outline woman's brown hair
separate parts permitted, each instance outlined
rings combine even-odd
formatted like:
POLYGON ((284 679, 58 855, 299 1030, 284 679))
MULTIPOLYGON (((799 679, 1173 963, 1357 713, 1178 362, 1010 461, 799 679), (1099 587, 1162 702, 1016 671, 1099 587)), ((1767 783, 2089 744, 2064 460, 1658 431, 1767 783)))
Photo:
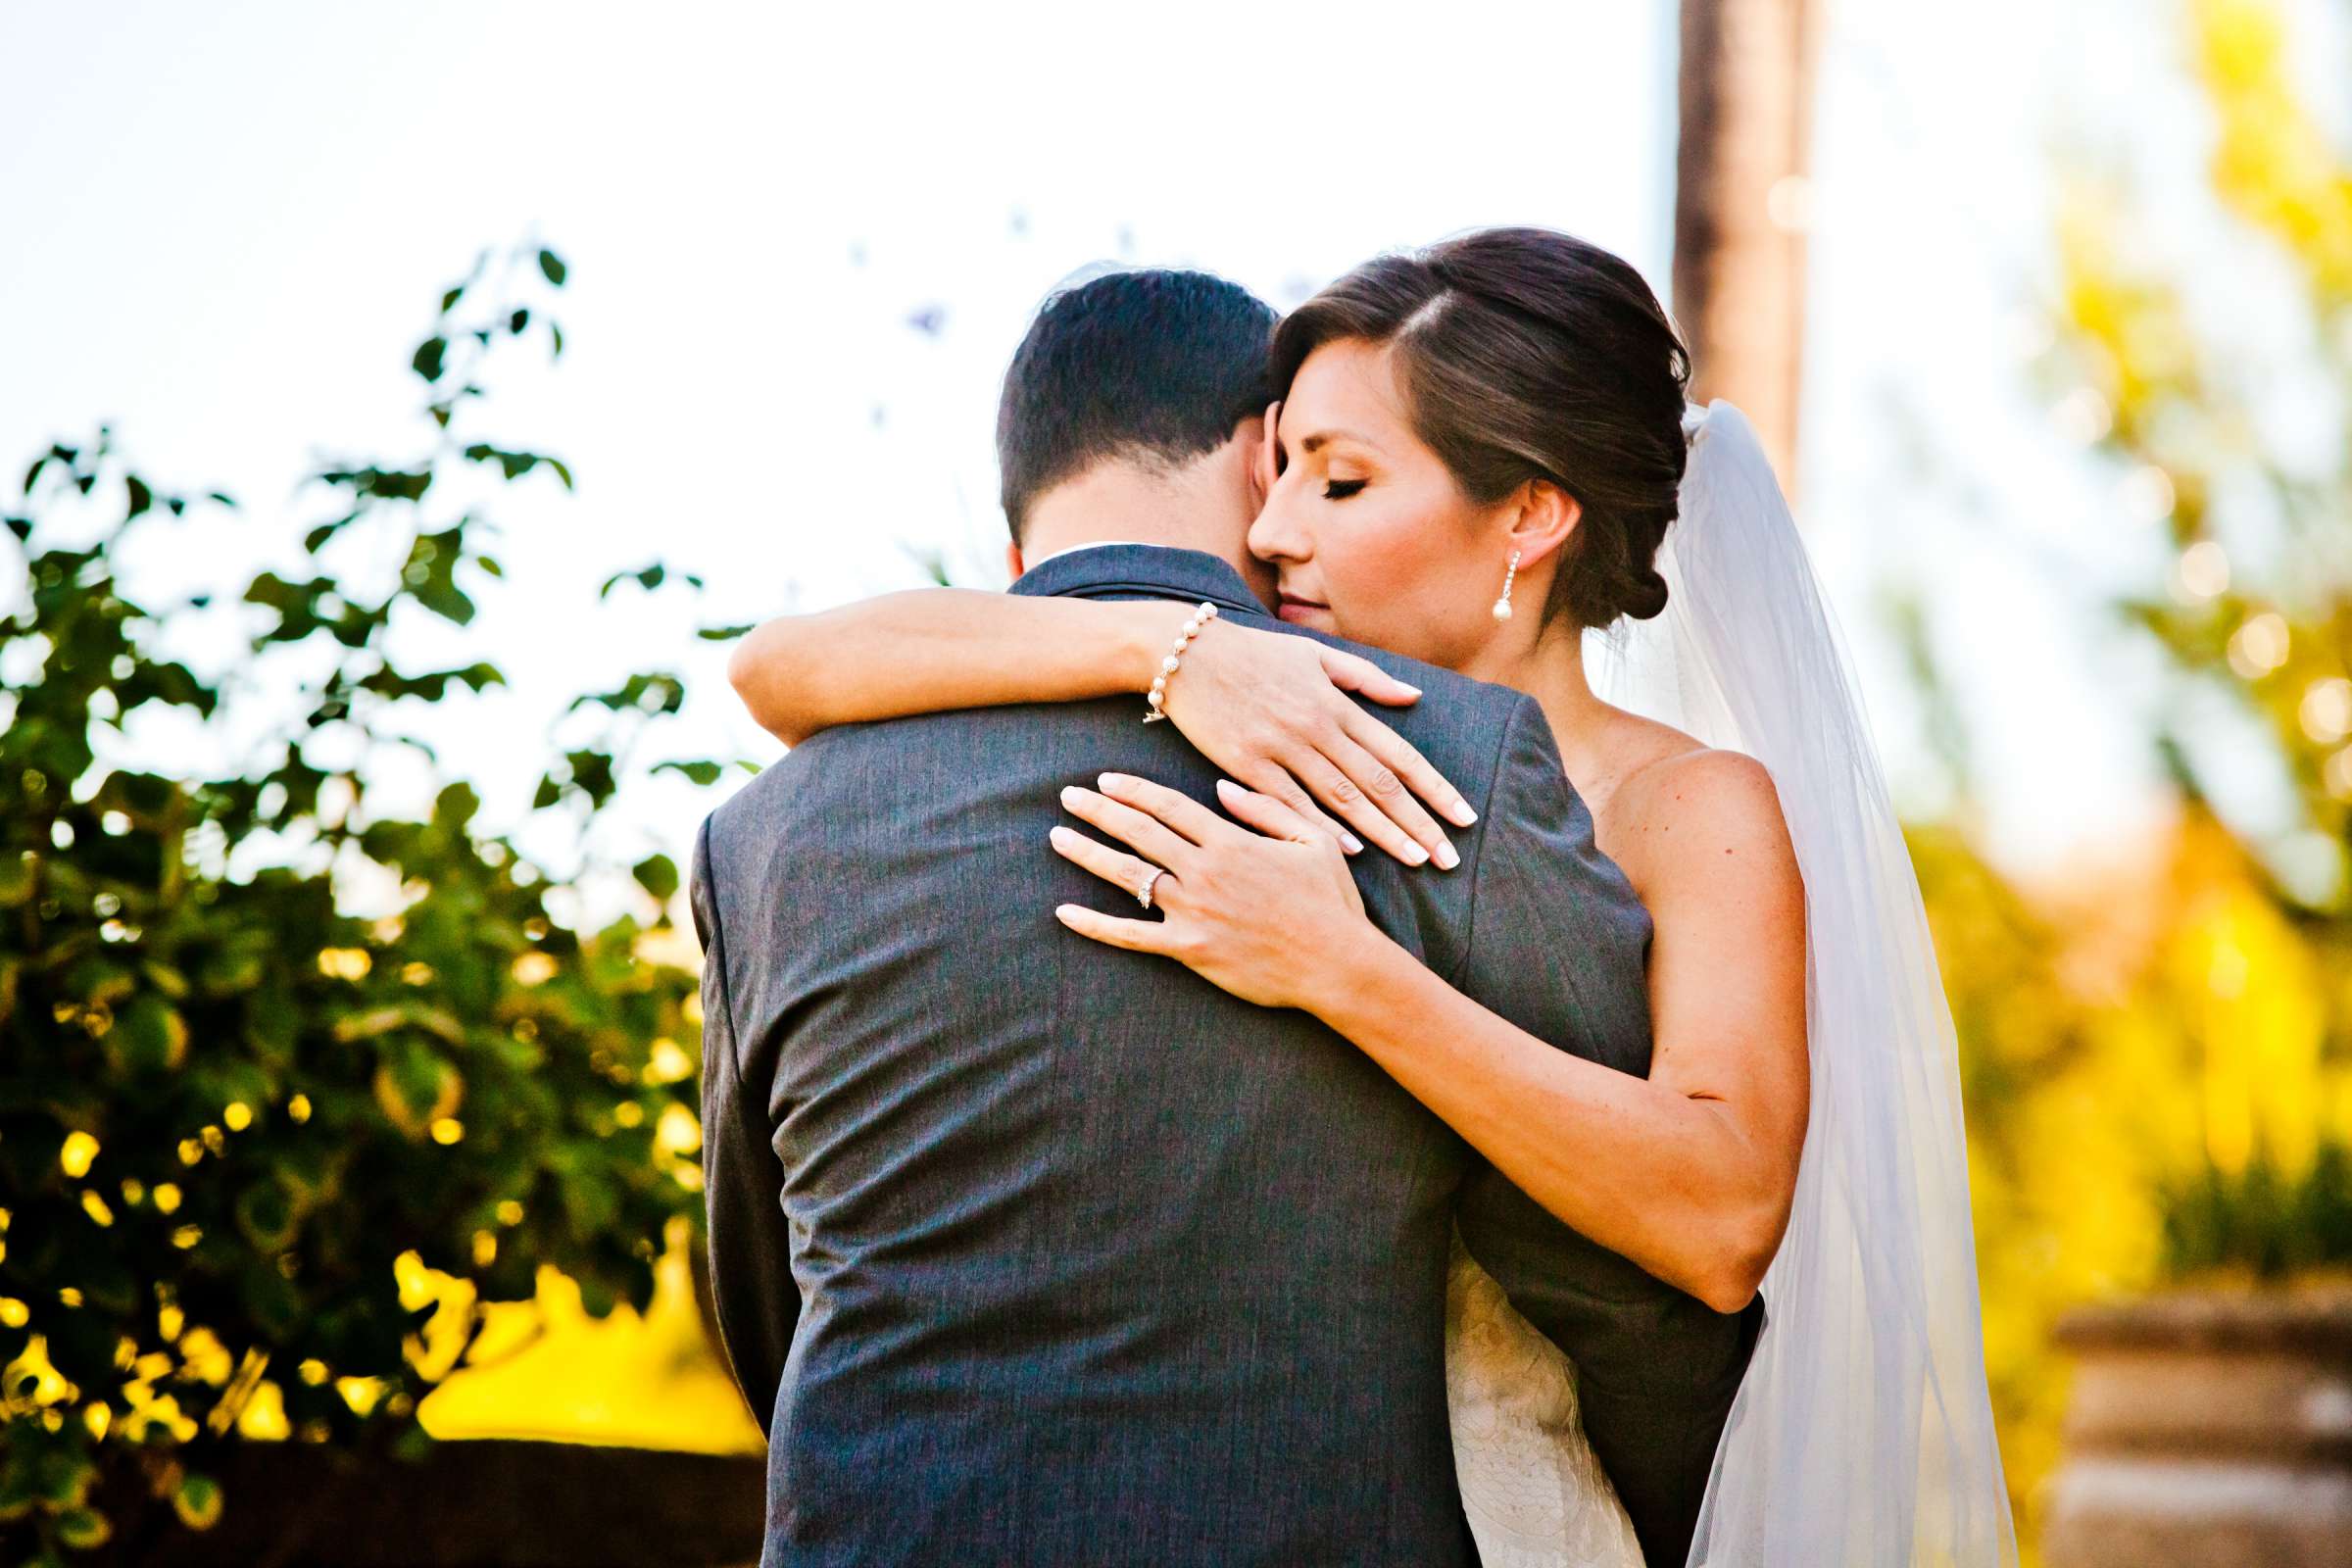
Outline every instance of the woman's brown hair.
POLYGON ((1668 592, 1654 560, 1675 510, 1688 451, 1682 425, 1690 363, 1673 325, 1639 272, 1619 257, 1570 236, 1533 227, 1475 230, 1422 251, 1375 258, 1325 288, 1280 323, 1273 342, 1273 382, 1284 392, 1314 348, 1345 339, 1391 346, 1417 435, 1437 454, 1474 503, 1493 504, 1530 480, 1548 480, 1581 504, 1582 517, 1563 550, 1544 613, 1583 627, 1606 626, 1623 614, 1646 619, 1664 609, 1668 592))

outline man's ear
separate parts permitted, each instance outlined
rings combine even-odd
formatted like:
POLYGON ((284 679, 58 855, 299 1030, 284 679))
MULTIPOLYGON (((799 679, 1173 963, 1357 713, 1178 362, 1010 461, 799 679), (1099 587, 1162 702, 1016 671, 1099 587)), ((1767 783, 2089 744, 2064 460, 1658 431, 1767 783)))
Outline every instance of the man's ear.
POLYGON ((1527 482, 1512 499, 1508 536, 1511 547, 1519 553, 1522 571, 1550 557, 1566 543, 1581 520, 1581 504, 1552 481, 1540 479, 1527 482))
POLYGON ((1277 432, 1281 403, 1277 401, 1267 406, 1260 423, 1251 468, 1254 509, 1261 511, 1278 477, 1276 466, 1277 432))
POLYGON ((1005 550, 1005 558, 1009 579, 1018 579, 1025 571, 1023 553, 1018 541, 1007 543, 1005 550))

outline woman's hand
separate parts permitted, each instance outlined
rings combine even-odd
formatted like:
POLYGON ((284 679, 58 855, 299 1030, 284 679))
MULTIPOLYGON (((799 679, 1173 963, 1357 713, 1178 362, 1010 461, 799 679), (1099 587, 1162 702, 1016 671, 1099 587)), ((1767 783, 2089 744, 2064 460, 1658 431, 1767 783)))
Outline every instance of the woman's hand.
POLYGON ((1395 731, 1359 709, 1347 692, 1397 707, 1416 701, 1421 693, 1365 659, 1325 646, 1311 638, 1212 621, 1193 640, 1168 687, 1163 710, 1197 750, 1242 784, 1287 808, 1290 816, 1345 838, 1317 801, 1359 836, 1412 865, 1457 866, 1460 858, 1423 801, 1460 827, 1474 823, 1477 813, 1452 786, 1395 731))
POLYGON ((1054 851, 1134 898, 1150 879, 1156 919, 1118 918, 1071 904, 1056 907, 1057 918, 1079 934, 1114 946, 1175 958, 1231 994, 1260 1005, 1314 1007, 1316 987, 1341 983, 1342 956, 1366 937, 1377 939, 1335 834, 1270 798, 1220 779, 1217 792, 1228 809, 1258 832, 1235 825, 1180 792, 1125 774, 1103 774, 1100 792, 1072 786, 1061 793, 1066 809, 1136 852, 1123 853, 1065 826, 1052 830, 1054 851))

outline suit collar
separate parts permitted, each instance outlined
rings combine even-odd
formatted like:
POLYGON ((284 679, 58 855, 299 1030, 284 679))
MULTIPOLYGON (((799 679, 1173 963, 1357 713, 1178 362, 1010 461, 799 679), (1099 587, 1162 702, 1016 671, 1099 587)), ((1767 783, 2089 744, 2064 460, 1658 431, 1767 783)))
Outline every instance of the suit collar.
POLYGON ((1008 591, 1022 595, 1096 598, 1150 597, 1208 601, 1223 611, 1265 616, 1268 612, 1231 564, 1205 552, 1150 545, 1120 544, 1080 548, 1055 555, 1039 564, 1012 583, 1008 591))

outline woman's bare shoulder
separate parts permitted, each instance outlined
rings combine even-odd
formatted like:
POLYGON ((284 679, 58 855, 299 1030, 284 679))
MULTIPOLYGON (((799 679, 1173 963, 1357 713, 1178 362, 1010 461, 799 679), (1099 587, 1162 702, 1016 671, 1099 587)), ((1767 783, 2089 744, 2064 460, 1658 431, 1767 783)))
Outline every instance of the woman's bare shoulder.
POLYGON ((1593 807, 1596 837, 1602 850, 1620 864, 1638 889, 1686 872, 1706 873, 1728 856, 1759 856, 1775 861, 1790 858, 1778 791, 1768 770, 1754 759, 1737 751, 1709 747, 1672 727, 1642 719, 1645 731, 1627 737, 1624 762, 1603 802, 1593 807))

